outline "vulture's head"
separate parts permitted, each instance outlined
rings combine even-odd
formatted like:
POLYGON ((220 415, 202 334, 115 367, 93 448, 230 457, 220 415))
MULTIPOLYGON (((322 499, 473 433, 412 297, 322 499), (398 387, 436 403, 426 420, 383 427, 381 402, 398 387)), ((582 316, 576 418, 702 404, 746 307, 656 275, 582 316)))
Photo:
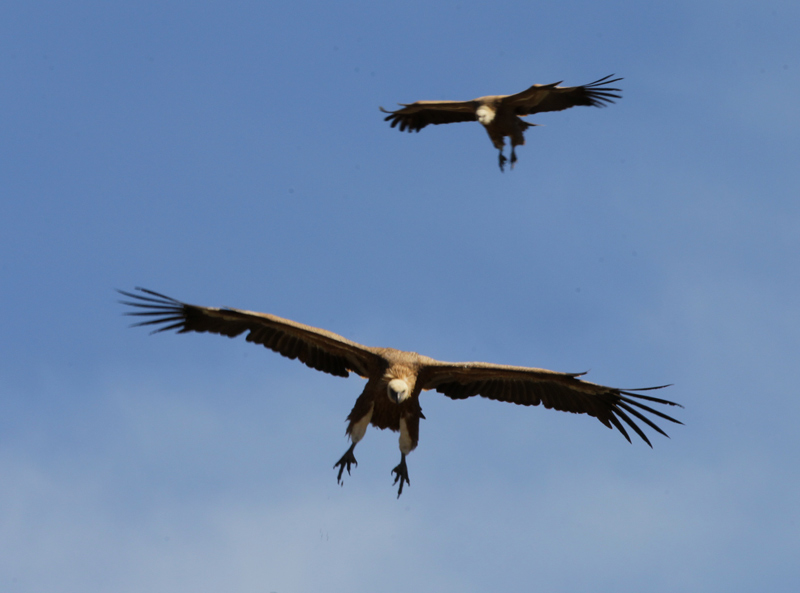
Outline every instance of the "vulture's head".
POLYGON ((387 386, 387 393, 390 400, 394 403, 399 404, 406 400, 410 395, 410 390, 408 384, 403 379, 392 379, 387 386))
POLYGON ((490 107, 486 105, 481 105, 476 111, 476 115, 479 122, 484 125, 489 125, 493 120, 495 116, 495 110, 490 107))

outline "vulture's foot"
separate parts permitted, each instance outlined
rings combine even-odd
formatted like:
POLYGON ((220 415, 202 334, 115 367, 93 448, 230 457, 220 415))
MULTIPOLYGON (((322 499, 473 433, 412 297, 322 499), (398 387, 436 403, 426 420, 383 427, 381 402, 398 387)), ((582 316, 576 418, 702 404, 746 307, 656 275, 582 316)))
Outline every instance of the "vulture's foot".
POLYGON ((404 482, 410 486, 410 482, 405 458, 405 454, 401 453, 401 462, 393 469, 391 473, 396 475, 393 485, 395 485, 399 482, 398 499, 403 491, 404 482))
POLYGON ((337 478, 337 483, 342 484, 342 476, 345 468, 350 476, 351 465, 357 466, 357 462, 354 454, 354 450, 356 443, 353 443, 337 463, 333 466, 335 470, 336 466, 340 467, 337 478))
POLYGON ((511 152, 511 157, 510 161, 511 165, 510 166, 512 171, 514 168, 514 166, 517 161, 517 157, 513 146, 511 152))
POLYGON ((499 153, 499 166, 502 173, 504 170, 505 163, 507 162, 507 158, 504 156, 502 150, 499 153))

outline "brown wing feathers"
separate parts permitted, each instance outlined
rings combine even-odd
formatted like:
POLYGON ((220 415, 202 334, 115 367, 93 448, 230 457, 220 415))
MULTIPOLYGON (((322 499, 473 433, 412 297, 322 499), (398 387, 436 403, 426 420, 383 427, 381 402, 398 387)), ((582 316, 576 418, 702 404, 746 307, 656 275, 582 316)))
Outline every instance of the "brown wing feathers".
POLYGON ((522 116, 542 112, 559 111, 578 106, 586 106, 603 107, 616 101, 613 100, 621 98, 620 89, 606 86, 623 79, 619 78, 608 80, 612 75, 608 75, 589 84, 575 87, 558 87, 558 83, 547 85, 536 85, 520 93, 508 97, 504 100, 515 109, 515 113, 522 116))
POLYGON ((290 359, 298 359, 311 368, 337 376, 348 377, 351 370, 363 376, 367 374, 374 355, 365 348, 332 333, 266 314, 258 314, 227 308, 220 309, 203 307, 187 304, 146 289, 136 288, 145 295, 117 291, 133 300, 122 303, 142 310, 125 313, 131 316, 139 316, 150 318, 133 326, 159 326, 152 333, 175 330, 179 333, 194 332, 203 333, 208 332, 233 338, 247 332, 247 341, 262 345, 290 359))
POLYGON ((426 126, 432 124, 442 124, 472 121, 478 121, 475 112, 476 106, 472 106, 470 102, 449 102, 422 101, 411 104, 404 105, 402 109, 394 111, 388 111, 381 107, 378 109, 388 114, 383 120, 391 122, 391 128, 398 127, 399 131, 417 132, 426 126))
POLYGON ((664 436, 669 436, 640 411, 647 412, 674 423, 681 424, 679 421, 639 401, 643 400, 664 405, 681 406, 673 402, 635 392, 662 388, 666 386, 632 390, 624 390, 605 387, 577 379, 577 375, 555 374, 553 379, 538 377, 515 377, 483 378, 471 381, 465 378, 436 384, 433 389, 453 399, 464 399, 477 395, 490 399, 523 405, 534 406, 542 404, 545 408, 574 413, 584 413, 596 418, 609 428, 616 427, 630 443, 630 437, 625 428, 625 423, 650 446, 650 441, 631 416, 636 418, 664 436))

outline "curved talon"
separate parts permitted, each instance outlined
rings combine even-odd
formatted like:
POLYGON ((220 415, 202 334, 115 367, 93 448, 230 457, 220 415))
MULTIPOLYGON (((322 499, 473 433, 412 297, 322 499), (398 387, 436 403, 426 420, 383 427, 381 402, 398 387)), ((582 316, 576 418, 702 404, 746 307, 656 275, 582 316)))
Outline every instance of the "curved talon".
POLYGON ((510 166, 512 170, 514 169, 514 165, 517 161, 517 157, 515 151, 515 147, 512 146, 510 163, 512 164, 510 166))
POLYGON ((349 476, 350 474, 351 465, 357 466, 357 462, 354 455, 355 442, 350 447, 340 459, 333 467, 334 469, 338 466, 340 468, 337 477, 337 483, 342 484, 342 476, 345 469, 346 469, 349 476))
POLYGON ((499 165, 501 172, 504 172, 504 166, 507 161, 507 158, 503 155, 502 150, 501 150, 499 154, 499 165))
POLYGON ((396 475, 393 485, 396 485, 399 480, 398 499, 403 491, 404 482, 410 486, 410 482, 407 467, 405 460, 405 454, 401 453, 401 462, 393 469, 391 473, 396 475))

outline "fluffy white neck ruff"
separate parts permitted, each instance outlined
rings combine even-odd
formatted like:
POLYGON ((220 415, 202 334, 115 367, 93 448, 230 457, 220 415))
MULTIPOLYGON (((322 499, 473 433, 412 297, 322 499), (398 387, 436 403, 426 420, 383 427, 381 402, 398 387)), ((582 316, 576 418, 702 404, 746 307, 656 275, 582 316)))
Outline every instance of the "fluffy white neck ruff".
POLYGON ((476 114, 479 122, 484 125, 490 124, 493 120, 495 116, 495 111, 488 106, 482 105, 476 110, 476 114))

